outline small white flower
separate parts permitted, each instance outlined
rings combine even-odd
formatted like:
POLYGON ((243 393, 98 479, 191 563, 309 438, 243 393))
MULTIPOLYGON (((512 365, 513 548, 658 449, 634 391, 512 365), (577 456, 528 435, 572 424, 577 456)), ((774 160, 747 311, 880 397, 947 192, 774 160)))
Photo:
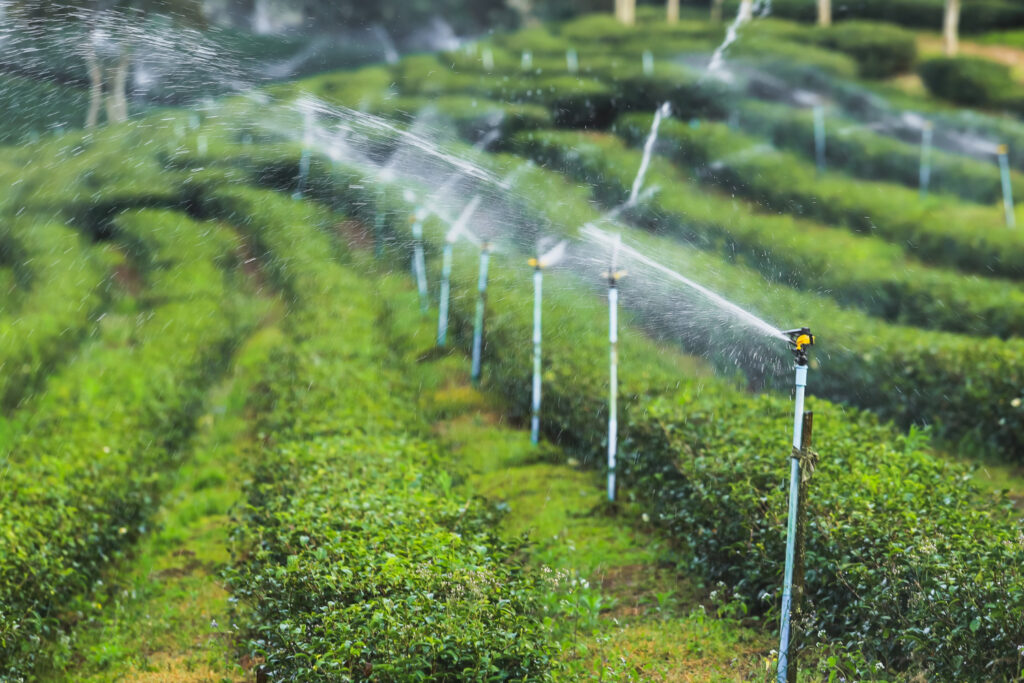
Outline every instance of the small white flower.
POLYGON ((1011 406, 1015 408, 1019 408, 1020 407, 1022 403, 1022 399, 1019 397, 1015 398, 1011 401, 1011 406))
POLYGON ((876 662, 875 665, 876 670, 880 671, 884 669, 884 665, 880 662, 876 662))

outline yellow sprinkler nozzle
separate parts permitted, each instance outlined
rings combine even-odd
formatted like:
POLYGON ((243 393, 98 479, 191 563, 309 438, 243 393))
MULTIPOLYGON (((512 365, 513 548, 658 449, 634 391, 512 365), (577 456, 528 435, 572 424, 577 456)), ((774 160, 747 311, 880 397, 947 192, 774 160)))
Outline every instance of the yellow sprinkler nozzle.
POLYGON ((1004 144, 1000 144, 997 149, 997 153, 1001 155, 1004 155, 1008 153, 1008 145, 1004 144))
POLYGON ((811 332, 807 327, 785 331, 783 334, 789 337, 790 343, 798 365, 806 365, 808 361, 807 354, 807 349, 815 344, 815 337, 811 332))
POLYGON ((528 263, 531 267, 538 268, 540 267, 540 263, 538 259, 536 258, 529 258, 528 263))

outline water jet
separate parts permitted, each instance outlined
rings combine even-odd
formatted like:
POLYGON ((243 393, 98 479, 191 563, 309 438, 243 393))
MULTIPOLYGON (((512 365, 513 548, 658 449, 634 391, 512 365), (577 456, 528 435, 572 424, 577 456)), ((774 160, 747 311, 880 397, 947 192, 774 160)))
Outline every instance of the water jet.
POLYGON ((437 345, 443 348, 446 344, 449 313, 450 287, 450 280, 453 256, 453 247, 480 203, 481 197, 477 195, 471 199, 446 235, 443 250, 442 273, 441 277, 437 345))

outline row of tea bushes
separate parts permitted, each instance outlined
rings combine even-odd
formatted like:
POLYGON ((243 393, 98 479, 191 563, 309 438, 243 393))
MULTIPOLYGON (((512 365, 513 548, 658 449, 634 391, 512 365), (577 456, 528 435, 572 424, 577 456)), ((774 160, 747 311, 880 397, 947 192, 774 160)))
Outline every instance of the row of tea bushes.
MULTIPOLYGON (((974 490, 964 469, 930 454, 921 436, 901 437, 869 415, 812 398, 809 407, 815 411, 815 446, 822 455, 808 495, 807 586, 809 614, 801 626, 819 653, 862 654, 867 667, 849 673, 860 680, 878 675, 872 663, 880 662, 887 672, 918 672, 941 679, 988 680, 1019 675, 1016 645, 1024 632, 1020 541, 1016 513, 1005 502, 994 502, 974 490)), ((672 354, 624 331, 621 358, 622 452, 628 493, 651 507, 652 517, 692 554, 692 569, 729 585, 758 611, 776 602, 781 580, 787 493, 785 485, 793 403, 781 397, 747 395, 716 380, 667 371, 672 354)), ((603 306, 569 287, 546 298, 544 316, 556 333, 545 337, 543 429, 551 438, 576 446, 585 460, 602 464, 606 391, 606 313, 603 306)), ((490 298, 502 304, 488 319, 489 386, 515 403, 519 416, 529 413, 530 309, 529 271, 502 263, 496 265, 490 298)), ((455 298, 455 314, 464 330, 472 324, 472 298, 455 298)), ((472 288, 472 268, 460 268, 459 287, 472 288)), ((812 393, 817 393, 819 372, 811 374, 812 393)))
MULTIPOLYGON (((891 181, 913 188, 919 188, 922 151, 920 144, 911 144, 875 132, 849 119, 829 118, 827 128, 826 160, 828 165, 860 178, 891 181)), ((980 203, 994 203, 1002 200, 1001 180, 994 156, 990 163, 932 148, 929 191, 949 194, 980 203)), ((766 102, 746 101, 740 105, 738 120, 740 127, 754 135, 769 138, 772 144, 811 159, 816 155, 813 113, 766 102)), ((1024 177, 1019 171, 1012 171, 1014 196, 1024 196, 1024 177)))
MULTIPOLYGON (((768 279, 802 289, 826 292, 839 302, 893 322, 979 335, 1008 337, 1024 333, 1024 295, 1012 282, 982 279, 914 262, 898 247, 873 236, 851 234, 792 217, 759 213, 754 206, 702 190, 666 161, 653 158, 646 177, 647 186, 661 188, 652 199, 630 210, 635 219, 655 228, 667 228, 683 239, 760 271, 768 279)), ((539 163, 557 168, 594 188, 601 202, 608 206, 619 206, 627 200, 642 158, 639 150, 628 149, 618 140, 608 136, 546 131, 519 135, 514 144, 539 163)), ((627 118, 618 129, 630 129, 626 136, 635 139, 650 117, 627 118)))
MULTIPOLYGON (((868 408, 904 424, 933 424, 937 434, 952 441, 962 440, 998 452, 1003 459, 1015 460, 1024 447, 1024 414, 1020 404, 1024 377, 1018 360, 1024 351, 1021 340, 1002 340, 932 331, 889 324, 855 311, 844 311, 820 297, 779 286, 765 290, 764 280, 719 258, 701 265, 698 281, 706 284, 716 280, 722 293, 782 322, 798 311, 813 317, 823 339, 833 339, 828 350, 819 354, 823 369, 818 380, 819 393, 834 399, 868 408)), ((610 153, 594 143, 602 138, 571 133, 534 136, 535 149, 544 153, 536 158, 554 165, 575 163, 583 156, 602 159, 610 168, 633 167, 610 153)), ((696 205, 685 204, 685 210, 673 210, 667 195, 654 198, 646 224, 655 232, 679 233, 679 225, 688 225, 696 205)), ((694 256, 686 254, 690 250, 667 239, 648 245, 649 252, 672 265, 674 257, 693 269, 694 256)), ((559 204, 567 202, 565 191, 557 193, 559 204)), ((674 186, 673 197, 678 197, 682 186, 674 186)), ((615 191, 628 193, 628 185, 615 191)))
POLYGON ((28 677, 51 656, 60 655, 58 639, 66 620, 74 619, 75 599, 91 590, 107 562, 141 535, 155 502, 161 469, 173 465, 175 449, 184 442, 207 387, 251 322, 254 312, 239 295, 229 293, 220 263, 231 258, 225 251, 235 245, 230 239, 216 239, 217 226, 197 224, 178 214, 143 212, 119 216, 117 231, 139 244, 145 244, 152 256, 135 306, 129 297, 102 319, 94 339, 67 366, 47 380, 46 391, 3 422, 0 445, 7 468, 0 492, 0 532, 7 540, 0 554, 0 673, 13 679, 28 677))
MULTIPOLYGON (((922 202, 916 191, 882 182, 853 181, 846 175, 828 172, 820 176, 813 165, 793 154, 775 150, 760 140, 731 131, 724 124, 708 123, 695 130, 682 122, 667 120, 661 128, 660 146, 674 160, 694 170, 703 180, 750 198, 768 209, 805 216, 861 233, 876 234, 901 246, 920 259, 984 275, 1018 278, 1024 276, 1024 238, 1003 224, 1002 209, 973 206, 933 196, 922 202)), ((623 137, 639 145, 646 138, 645 117, 638 117, 618 127, 623 137)))
POLYGON ((460 499, 451 493, 442 454, 429 439, 429 427, 418 414, 416 392, 396 365, 396 351, 378 330, 378 318, 387 314, 375 280, 332 262, 331 218, 320 208, 265 191, 225 187, 212 189, 203 209, 222 215, 257 240, 272 278, 293 297, 286 325, 288 340, 264 370, 265 380, 252 401, 266 445, 253 467, 246 505, 237 529, 239 555, 228 577, 231 590, 247 609, 246 648, 272 679, 316 678, 406 680, 546 680, 553 652, 539 620, 536 587, 511 561, 515 549, 493 536, 491 511, 479 501, 460 499))
POLYGON ((74 231, 52 221, 22 217, 6 222, 6 228, 17 241, 21 268, 31 280, 19 291, 18 308, 0 313, 0 405, 9 410, 31 393, 55 366, 67 358, 88 334, 107 301, 107 291, 117 256, 106 247, 89 245, 74 231))

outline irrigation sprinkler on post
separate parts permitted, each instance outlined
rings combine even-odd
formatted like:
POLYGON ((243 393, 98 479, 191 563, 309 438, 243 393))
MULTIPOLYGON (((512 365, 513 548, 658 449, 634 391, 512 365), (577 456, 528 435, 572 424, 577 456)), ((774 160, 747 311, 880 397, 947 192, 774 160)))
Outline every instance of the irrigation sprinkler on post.
POLYGON ((789 339, 795 362, 795 400, 793 442, 793 448, 790 459, 790 487, 789 492, 786 555, 781 614, 779 655, 777 674, 777 683, 787 683, 789 666, 789 649, 791 637, 793 602, 793 584, 796 556, 800 482, 800 458, 803 451, 804 403, 808 362, 807 349, 815 344, 815 337, 807 327, 783 332, 789 339))
POLYGON ((522 53, 521 62, 521 69, 524 71, 531 69, 533 60, 532 55, 532 51, 528 50, 524 50, 522 53))
POLYGON ((929 189, 931 170, 931 150, 933 138, 933 125, 930 121, 926 121, 922 127, 922 132, 921 153, 919 183, 920 193, 922 199, 926 197, 929 189))
POLYGON ((410 218, 413 241, 413 270, 420 298, 421 311, 425 314, 429 307, 429 302, 426 277, 423 238, 423 223, 427 214, 424 208, 418 207, 410 218))
POLYGON ((826 169, 826 142, 825 109, 821 103, 815 105, 813 111, 816 161, 818 174, 823 174, 826 169))
POLYGON ((566 63, 568 72, 573 75, 577 74, 579 69, 579 63, 578 54, 575 48, 569 47, 566 52, 566 63))
POLYGON ((642 57, 643 74, 646 76, 651 76, 654 72, 654 58, 652 52, 649 50, 644 50, 642 57))
POLYGON ((1008 228, 1015 228, 1015 215, 1014 204, 1012 194, 1012 187, 1008 155, 1008 146, 1002 143, 997 150, 1001 175, 1003 200, 1006 224, 1008 228))
POLYGON ((533 352, 533 371, 531 413, 531 443, 535 445, 539 443, 541 396, 542 382, 541 373, 542 309, 541 305, 542 299, 543 269, 550 267, 559 262, 564 255, 567 242, 563 241, 542 255, 530 259, 529 263, 534 269, 533 277, 535 294, 534 301, 533 352))
POLYGON ((485 241, 481 244, 479 265, 478 292, 474 323, 474 332, 472 348, 471 382, 475 386, 479 386, 481 375, 483 334, 489 261, 491 253, 491 244, 485 241))
POLYGON ((617 436, 618 340, 617 332, 618 324, 618 281, 626 275, 626 271, 616 270, 618 253, 622 235, 617 235, 613 246, 610 267, 603 275, 608 282, 610 363, 609 368, 610 385, 609 398, 608 435, 608 500, 614 503, 616 496, 617 436))
POLYGON ((468 203, 445 237, 445 243, 443 251, 442 276, 440 290, 439 312, 437 345, 443 348, 446 344, 449 312, 450 288, 450 278, 452 266, 454 244, 479 205, 481 198, 478 194, 468 203))

